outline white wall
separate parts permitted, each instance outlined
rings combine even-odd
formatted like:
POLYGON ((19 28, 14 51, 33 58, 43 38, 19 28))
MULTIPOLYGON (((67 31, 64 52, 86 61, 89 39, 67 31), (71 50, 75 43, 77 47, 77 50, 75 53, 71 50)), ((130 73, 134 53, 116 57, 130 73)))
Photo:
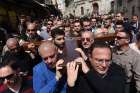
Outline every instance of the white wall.
POLYGON ((65 0, 57 0, 58 8, 58 10, 59 8, 63 15, 65 11, 65 0))
POLYGON ((91 15, 93 11, 93 5, 91 4, 96 3, 98 3, 99 7, 99 14, 104 14, 108 13, 111 9, 111 1, 114 1, 112 0, 98 0, 90 2, 88 1, 90 0, 74 0, 73 4, 72 2, 71 5, 70 4, 68 8, 66 8, 65 15, 68 15, 69 13, 73 14, 73 10, 75 10, 75 16, 82 16, 91 15), (81 7, 85 8, 84 9, 84 15, 81 15, 81 7))

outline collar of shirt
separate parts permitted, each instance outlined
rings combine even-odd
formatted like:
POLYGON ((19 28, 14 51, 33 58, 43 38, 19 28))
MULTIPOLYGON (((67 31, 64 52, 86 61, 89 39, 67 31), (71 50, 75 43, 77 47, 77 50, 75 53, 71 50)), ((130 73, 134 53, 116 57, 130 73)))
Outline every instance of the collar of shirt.
POLYGON ((137 30, 139 26, 139 22, 137 21, 136 26, 137 30))
POLYGON ((15 93, 21 93, 19 92, 21 88, 21 85, 18 90, 14 90, 13 88, 9 87, 9 91, 10 90, 15 93))
POLYGON ((129 52, 130 46, 128 49, 124 50, 117 50, 117 52, 115 52, 119 55, 123 55, 121 54, 128 55, 128 50, 129 52))
POLYGON ((133 24, 133 27, 139 28, 138 27, 139 22, 137 20, 137 22, 133 24))

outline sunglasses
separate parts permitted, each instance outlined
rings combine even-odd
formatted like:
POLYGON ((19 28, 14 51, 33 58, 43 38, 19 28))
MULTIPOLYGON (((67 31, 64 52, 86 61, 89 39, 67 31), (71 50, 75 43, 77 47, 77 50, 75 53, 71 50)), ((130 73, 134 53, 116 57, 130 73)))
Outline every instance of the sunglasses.
POLYGON ((126 37, 122 37, 118 36, 115 38, 119 40, 120 39, 128 39, 126 37))
POLYGON ((11 80, 11 77, 12 79, 15 74, 11 74, 5 77, 0 77, 0 84, 4 82, 5 79, 10 80, 11 80))
POLYGON ((85 41, 85 40, 89 42, 92 40, 89 38, 81 38, 81 41, 85 41))

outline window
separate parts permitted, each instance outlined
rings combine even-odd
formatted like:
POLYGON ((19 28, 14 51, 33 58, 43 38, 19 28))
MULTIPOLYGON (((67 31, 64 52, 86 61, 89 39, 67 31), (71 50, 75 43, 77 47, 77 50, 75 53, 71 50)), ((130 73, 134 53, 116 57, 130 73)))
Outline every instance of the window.
POLYGON ((111 12, 114 12, 114 1, 112 1, 111 4, 111 12))
POLYGON ((97 15, 99 12, 99 8, 98 3, 94 3, 93 6, 93 13, 97 15))
POLYGON ((81 7, 81 15, 84 15, 84 9, 85 8, 81 7))
POLYGON ((135 6, 133 6, 132 9, 132 15, 136 14, 135 13, 135 6))
POLYGON ((122 6, 122 0, 117 0, 118 5, 121 6, 122 6))

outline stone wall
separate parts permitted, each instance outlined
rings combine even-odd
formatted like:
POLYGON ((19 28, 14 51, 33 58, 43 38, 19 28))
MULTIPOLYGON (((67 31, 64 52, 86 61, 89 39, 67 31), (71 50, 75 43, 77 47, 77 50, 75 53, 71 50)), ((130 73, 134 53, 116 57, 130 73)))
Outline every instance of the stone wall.
POLYGON ((111 8, 111 1, 113 0, 74 0, 74 2, 73 2, 67 7, 66 8, 66 12, 65 10, 64 16, 71 14, 70 13, 76 16, 81 16, 79 17, 84 16, 89 16, 93 14, 93 4, 96 4, 94 3, 98 4, 98 14, 108 14, 106 13, 110 12, 111 8), (83 9, 84 13, 82 15, 81 11, 81 7, 83 7, 83 9))

